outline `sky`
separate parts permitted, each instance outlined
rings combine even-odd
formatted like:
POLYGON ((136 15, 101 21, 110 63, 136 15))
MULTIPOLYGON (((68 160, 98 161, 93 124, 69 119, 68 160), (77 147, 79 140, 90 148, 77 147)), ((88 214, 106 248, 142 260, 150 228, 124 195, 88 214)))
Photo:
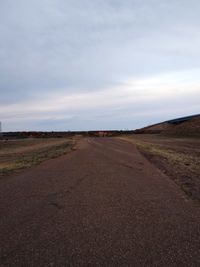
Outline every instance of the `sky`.
POLYGON ((200 0, 194 0, 84 0, 0 0, 0 119, 4 131, 42 130, 47 131, 121 129, 134 129, 158 122, 179 117, 200 113, 200 0))

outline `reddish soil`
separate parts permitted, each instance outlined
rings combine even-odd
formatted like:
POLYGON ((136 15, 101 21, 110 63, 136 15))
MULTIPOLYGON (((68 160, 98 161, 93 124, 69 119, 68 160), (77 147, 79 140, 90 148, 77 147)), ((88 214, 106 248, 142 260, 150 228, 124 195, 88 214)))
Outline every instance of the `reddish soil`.
POLYGON ((136 130, 136 133, 145 134, 161 133, 165 135, 171 136, 184 137, 190 136, 191 137, 200 137, 200 116, 199 116, 183 122, 177 124, 173 124, 168 122, 159 123, 154 125, 148 126, 141 129, 136 130))
POLYGON ((0 180, 0 209, 1 214, 0 229, 0 266, 112 266, 200 266, 200 209, 193 201, 186 199, 184 194, 174 182, 161 172, 138 152, 135 146, 125 141, 109 138, 85 139, 79 149, 59 158, 44 162, 40 165, 26 170, 19 174, 14 174, 0 180))
POLYGON ((166 129, 164 133, 168 135, 183 136, 196 136, 200 137, 200 117, 193 119, 179 124, 174 126, 175 127, 170 127, 166 129))

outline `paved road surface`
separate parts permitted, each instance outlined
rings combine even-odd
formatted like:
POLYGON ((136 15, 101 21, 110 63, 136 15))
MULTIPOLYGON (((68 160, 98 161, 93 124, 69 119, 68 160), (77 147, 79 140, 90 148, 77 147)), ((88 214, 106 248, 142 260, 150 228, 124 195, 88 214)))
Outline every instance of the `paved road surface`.
POLYGON ((200 266, 200 208, 191 201, 187 200, 182 192, 169 178, 162 174, 142 156, 138 152, 134 146, 124 141, 107 138, 87 139, 78 150, 62 157, 45 162, 38 166, 0 180, 0 205, 1 211, 0 233, 1 237, 0 244, 0 266, 28 267, 53 266, 176 266, 200 266))

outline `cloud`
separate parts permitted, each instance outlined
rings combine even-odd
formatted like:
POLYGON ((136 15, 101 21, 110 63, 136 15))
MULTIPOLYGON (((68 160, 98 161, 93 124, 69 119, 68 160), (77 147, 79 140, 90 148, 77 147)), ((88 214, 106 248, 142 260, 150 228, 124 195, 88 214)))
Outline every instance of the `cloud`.
MULTIPOLYGON (((126 128, 134 128, 138 127, 132 123, 132 118, 138 118, 137 125, 141 125, 143 121, 139 122, 139 118, 147 118, 151 117, 150 121, 157 119, 159 114, 167 118, 171 113, 175 116, 181 115, 184 106, 185 115, 194 113, 198 113, 200 93, 200 88, 197 75, 198 71, 191 72, 161 74, 141 79, 137 79, 129 80, 126 85, 117 86, 94 92, 74 93, 63 93, 61 94, 53 93, 46 98, 36 101, 25 102, 22 104, 15 104, 5 105, 1 107, 1 117, 9 125, 18 122, 24 122, 27 126, 27 122, 38 122, 39 128, 45 121, 43 128, 48 123, 66 131, 59 126, 62 121, 62 127, 64 121, 69 122, 72 128, 77 130, 81 121, 88 120, 99 121, 101 126, 108 120, 111 126, 117 122, 122 121, 122 125, 126 120, 126 128), (192 78, 196 78, 195 82, 191 83, 192 78)), ((82 130, 89 130, 92 125, 86 124, 82 130)), ((98 123, 95 123, 95 129, 98 129, 98 123)))
MULTIPOLYGON (((96 114, 105 113, 104 119, 98 120, 97 127, 103 127, 108 114, 113 114, 109 122, 112 128, 112 119, 116 121, 113 127, 121 128, 128 124, 128 117, 125 123, 126 113, 114 115, 118 106, 123 106, 122 110, 129 109, 130 114, 142 112, 145 108, 150 106, 152 114, 155 114, 156 108, 150 105, 152 101, 163 101, 167 96, 172 102, 176 102, 177 92, 180 92, 179 96, 186 101, 191 91, 196 103, 199 96, 198 89, 199 80, 200 38, 198 33, 200 24, 200 2, 196 0, 189 1, 131 0, 126 1, 110 0, 75 0, 60 0, 28 1, 22 0, 16 1, 8 0, 1 3, 0 16, 0 106, 1 120, 5 120, 8 129, 14 130, 16 126, 11 125, 11 120, 20 123, 22 129, 28 125, 38 129, 43 127, 40 121, 49 119, 54 118, 53 126, 57 127, 62 112, 72 117, 80 118, 70 127, 82 128, 86 127, 81 122, 86 116, 83 112, 91 112, 90 121, 96 122, 96 114), (22 123, 29 118, 30 123, 22 123), (121 118, 117 121, 117 116, 121 118), (137 107, 137 111, 133 106, 137 107)), ((191 102, 187 108, 193 112, 197 110, 191 102)), ((170 103, 171 111, 170 117, 176 116, 170 103)), ((181 101, 176 109, 183 110, 181 101)), ((138 123, 130 121, 130 126, 138 123)), ((145 123, 149 123, 151 119, 146 119, 145 123)))

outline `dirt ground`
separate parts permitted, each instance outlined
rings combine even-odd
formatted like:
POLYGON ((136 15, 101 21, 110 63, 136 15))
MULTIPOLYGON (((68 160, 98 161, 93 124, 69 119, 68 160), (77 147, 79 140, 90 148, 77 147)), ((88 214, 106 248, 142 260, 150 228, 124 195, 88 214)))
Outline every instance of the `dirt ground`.
POLYGON ((0 176, 4 175, 11 172, 11 171, 15 171, 38 164, 47 159, 54 158, 61 155, 67 153, 74 146, 75 142, 73 139, 61 138, 37 139, 39 138, 26 138, 28 139, 8 140, 0 140, 0 176))
POLYGON ((200 207, 190 199, 186 197, 184 193, 171 179, 152 164, 130 142, 112 138, 104 137, 100 138, 85 138, 75 151, 54 159, 48 160, 38 165, 0 179, 0 267, 16 267, 29 266, 36 267, 53 266, 57 267, 112 266, 147 266, 152 267, 179 266, 183 267, 194 266, 200 266, 200 229, 199 225, 200 217, 200 207))
POLYGON ((120 137, 132 143, 136 144, 141 153, 144 155, 153 163, 176 182, 188 196, 194 199, 200 201, 200 138, 182 138, 168 137, 160 135, 150 134, 143 134, 139 135, 132 135, 120 137))

